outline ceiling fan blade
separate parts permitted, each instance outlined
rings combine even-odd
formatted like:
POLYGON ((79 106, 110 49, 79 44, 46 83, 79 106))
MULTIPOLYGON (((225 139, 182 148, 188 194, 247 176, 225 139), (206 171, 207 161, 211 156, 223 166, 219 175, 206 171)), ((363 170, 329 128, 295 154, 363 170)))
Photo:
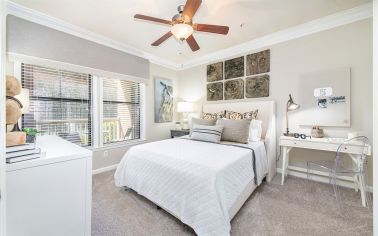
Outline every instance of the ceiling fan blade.
POLYGON ((171 25, 172 23, 171 21, 157 18, 149 16, 138 14, 134 15, 135 20, 136 19, 140 19, 154 22, 165 24, 171 25))
POLYGON ((169 31, 160 38, 151 44, 153 46, 158 46, 166 40, 172 36, 172 33, 169 31))
POLYGON ((214 25, 204 24, 194 24, 193 26, 194 30, 199 31, 212 33, 221 34, 227 35, 229 31, 229 27, 227 26, 214 25))
POLYGON ((190 20, 191 20, 193 16, 194 16, 202 2, 202 0, 187 0, 186 4, 185 4, 183 12, 183 16, 190 20))
POLYGON ((193 52, 199 50, 200 48, 198 44, 194 38, 193 35, 190 35, 186 40, 190 47, 193 52))

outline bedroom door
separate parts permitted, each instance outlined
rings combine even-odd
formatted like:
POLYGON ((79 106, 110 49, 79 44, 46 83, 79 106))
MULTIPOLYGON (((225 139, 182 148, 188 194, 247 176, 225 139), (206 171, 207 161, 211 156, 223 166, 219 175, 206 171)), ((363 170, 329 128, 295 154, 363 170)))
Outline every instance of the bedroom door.
POLYGON ((6 222, 5 215, 5 205, 6 207, 5 200, 6 200, 5 195, 5 182, 6 184, 5 177, 5 157, 4 159, 5 151, 5 95, 4 90, 5 92, 5 59, 6 61, 5 44, 5 2, 4 0, 0 0, 0 110, 0 155, 0 236, 5 236, 5 226, 6 222))

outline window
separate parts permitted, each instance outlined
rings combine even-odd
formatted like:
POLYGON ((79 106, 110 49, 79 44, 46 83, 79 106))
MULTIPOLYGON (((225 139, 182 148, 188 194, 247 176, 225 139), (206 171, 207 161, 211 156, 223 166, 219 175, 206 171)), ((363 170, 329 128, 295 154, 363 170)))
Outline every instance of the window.
POLYGON ((23 87, 29 89, 30 97, 30 109, 29 113, 23 115, 22 122, 22 127, 31 127, 36 128, 44 135, 57 135, 70 141, 78 144, 82 146, 91 146, 91 84, 92 76, 88 74, 79 73, 27 64, 21 64, 21 78, 23 87))
POLYGON ((103 143, 106 144, 128 140, 141 139, 141 86, 139 83, 117 79, 105 78, 103 80, 103 124, 102 128, 103 134, 103 143))

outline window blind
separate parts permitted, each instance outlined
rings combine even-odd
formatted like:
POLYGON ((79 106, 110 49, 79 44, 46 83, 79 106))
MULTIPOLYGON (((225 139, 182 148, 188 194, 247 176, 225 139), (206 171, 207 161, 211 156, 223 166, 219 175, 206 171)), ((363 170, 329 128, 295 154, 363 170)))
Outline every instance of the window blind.
POLYGON ((141 86, 139 83, 117 79, 105 78, 103 80, 103 142, 106 144, 122 141, 140 139, 141 129, 141 86))
POLYGON ((22 127, 29 127, 36 128, 40 131, 42 135, 57 135, 67 140, 82 146, 91 146, 91 84, 92 76, 88 74, 79 73, 22 63, 21 68, 21 78, 23 87, 29 89, 30 103, 29 113, 23 115, 22 122, 22 127))

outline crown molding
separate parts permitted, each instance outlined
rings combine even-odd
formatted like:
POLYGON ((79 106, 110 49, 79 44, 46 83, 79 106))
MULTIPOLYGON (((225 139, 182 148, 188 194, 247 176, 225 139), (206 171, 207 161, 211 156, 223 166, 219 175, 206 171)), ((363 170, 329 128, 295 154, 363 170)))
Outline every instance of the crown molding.
POLYGON ((165 59, 143 51, 131 46, 109 38, 85 29, 48 15, 35 10, 31 9, 10 1, 6 1, 6 13, 12 15, 16 16, 29 21, 54 29, 60 31, 85 39, 105 46, 113 48, 126 53, 147 59, 152 63, 157 64, 171 69, 178 70, 179 65, 175 63, 165 59))
POLYGON ((292 27, 231 47, 207 54, 201 57, 179 64, 144 51, 85 29, 23 6, 7 0, 6 5, 7 13, 41 25, 73 35, 106 46, 137 56, 147 59, 152 63, 174 70, 184 70, 193 67, 217 61, 236 55, 241 54, 287 41, 316 33, 369 18, 373 16, 372 3, 368 3, 330 15, 300 25, 292 27))
POLYGON ((330 15, 296 26, 285 29, 241 44, 211 53, 201 57, 188 61, 180 65, 180 70, 184 70, 193 67, 217 61, 240 54, 270 46, 287 41, 316 33, 334 28, 369 18, 373 16, 372 3, 367 3, 357 7, 346 10, 330 15))

